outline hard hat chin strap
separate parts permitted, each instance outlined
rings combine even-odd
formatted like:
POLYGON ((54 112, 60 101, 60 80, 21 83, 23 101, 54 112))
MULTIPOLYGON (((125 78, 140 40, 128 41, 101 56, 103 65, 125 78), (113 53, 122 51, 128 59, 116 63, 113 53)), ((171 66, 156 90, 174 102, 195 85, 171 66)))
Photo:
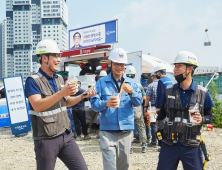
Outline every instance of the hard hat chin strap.
POLYGON ((187 68, 186 66, 186 71, 182 74, 186 73, 185 74, 183 77, 185 80, 186 78, 189 74, 188 72, 187 74, 187 68))
POLYGON ((46 55, 48 57, 48 59, 47 63, 46 63, 51 72, 54 73, 54 71, 52 71, 48 63, 49 62, 49 58, 50 54, 46 55))

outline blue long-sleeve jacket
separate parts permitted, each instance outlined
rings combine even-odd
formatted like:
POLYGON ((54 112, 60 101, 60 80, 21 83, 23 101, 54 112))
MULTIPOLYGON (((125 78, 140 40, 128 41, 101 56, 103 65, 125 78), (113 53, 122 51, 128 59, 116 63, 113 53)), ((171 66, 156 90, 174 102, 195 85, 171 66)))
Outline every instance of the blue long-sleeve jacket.
POLYGON ((133 89, 133 91, 132 95, 130 95, 124 91, 121 96, 120 103, 119 107, 117 108, 106 107, 106 103, 108 99, 112 97, 112 93, 118 93, 118 90, 114 81, 111 76, 111 73, 105 77, 99 79, 96 84, 96 91, 99 93, 96 95, 91 97, 90 102, 91 100, 91 108, 97 112, 101 112, 100 121, 100 130, 130 130, 134 129, 134 112, 133 107, 136 107, 141 105, 143 101, 141 96, 141 92, 138 87, 134 80, 125 76, 123 76, 124 80, 124 83, 126 83, 130 85, 133 89))

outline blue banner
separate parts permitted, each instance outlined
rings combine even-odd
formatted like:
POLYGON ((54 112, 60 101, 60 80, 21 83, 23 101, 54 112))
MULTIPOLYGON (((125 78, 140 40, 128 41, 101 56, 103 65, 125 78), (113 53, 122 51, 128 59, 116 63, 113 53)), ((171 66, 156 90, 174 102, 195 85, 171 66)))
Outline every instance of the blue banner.
POLYGON ((13 135, 15 135, 28 132, 29 131, 31 131, 31 128, 28 113, 28 108, 24 91, 23 80, 21 76, 17 76, 13 77, 7 77, 3 79, 5 93, 6 97, 6 101, 9 115, 11 126, 11 130, 13 135))
POLYGON ((71 30, 69 30, 69 49, 74 49, 79 48, 96 45, 107 44, 116 43, 117 41, 117 20, 113 20, 108 22, 102 23, 95 25, 89 26, 71 30))
POLYGON ((11 125, 10 122, 8 110, 7 105, 4 105, 0 106, 0 127, 6 127, 11 125))

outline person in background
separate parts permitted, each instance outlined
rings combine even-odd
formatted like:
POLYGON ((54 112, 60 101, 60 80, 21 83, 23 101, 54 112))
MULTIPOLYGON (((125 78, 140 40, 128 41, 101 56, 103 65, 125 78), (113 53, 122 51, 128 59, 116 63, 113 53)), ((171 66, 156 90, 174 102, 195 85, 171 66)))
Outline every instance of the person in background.
POLYGON ((5 88, 1 89, 0 93, 1 97, 0 95, 1 98, 5 98, 5 94, 4 89, 5 88))
POLYGON ((212 121, 212 111, 213 103, 210 95, 207 89, 195 83, 192 78, 195 68, 198 67, 198 62, 197 58, 193 53, 186 51, 180 51, 177 55, 173 64, 174 66, 174 73, 177 83, 173 85, 167 87, 165 91, 163 96, 160 101, 162 105, 160 110, 161 111, 157 112, 158 116, 157 119, 160 120, 167 118, 162 133, 161 148, 157 170, 176 170, 178 166, 179 161, 181 161, 183 165, 183 170, 202 170, 204 160, 202 150, 200 146, 200 139, 202 124, 210 124, 212 121), (194 115, 190 115, 189 111, 195 108, 194 115))
MULTIPOLYGON (((74 135, 75 140, 77 137, 76 133, 75 132, 74 119, 73 120, 72 108, 71 107, 67 107, 68 116, 71 122, 70 130, 71 130, 74 135)), ((63 76, 64 82, 66 85, 68 78, 67 76, 63 76)))
MULTIPOLYGON (((155 104, 155 106, 157 110, 157 111, 161 108, 161 104, 160 102, 161 98, 164 94, 164 92, 167 86, 171 85, 173 84, 171 80, 166 76, 166 68, 162 65, 157 65, 154 69, 155 75, 156 73, 156 78, 159 79, 158 83, 157 92, 157 96, 155 104)), ((164 128, 165 120, 166 119, 162 119, 164 120, 158 121, 157 122, 158 129, 162 129, 164 128)), ((159 151, 162 149, 160 148, 157 150, 159 151)))
MULTIPOLYGON (((147 92, 148 82, 148 74, 142 74, 141 77, 140 82, 143 87, 145 92, 147 92)), ((147 143, 150 143, 151 141, 151 127, 146 125, 146 131, 147 139, 147 143)), ((144 113, 144 108, 145 100, 142 105, 143 107, 143 111, 144 113)))
POLYGON ((91 65, 88 63, 86 63, 85 66, 85 74, 89 73, 92 74, 93 74, 93 71, 90 69, 89 68, 91 65))
POLYGON ((108 75, 111 71, 111 70, 107 63, 103 63, 102 65, 101 72, 103 70, 107 72, 108 75))
MULTIPOLYGON (((141 106, 133 107, 134 111, 134 118, 139 135, 139 142, 143 143, 142 144, 142 153, 146 153, 146 131, 144 121, 142 107, 142 105, 139 105, 141 106)), ((133 66, 129 65, 131 66, 127 66, 125 72, 127 77, 132 78, 130 79, 135 79, 136 74, 136 70, 133 66)), ((141 84, 137 83, 138 86, 141 92, 141 97, 142 95, 143 100, 146 100, 146 94, 141 84)), ((131 143, 131 148, 130 153, 133 153, 132 145, 131 143)), ((132 138, 133 140, 133 136, 132 134, 132 138)))
POLYGON ((148 75, 146 74, 142 74, 141 77, 140 82, 143 87, 145 92, 146 92, 148 86, 147 81, 148 83, 148 75))
POLYGON ((81 69, 81 70, 79 74, 81 77, 81 75, 85 75, 85 64, 83 63, 79 63, 79 65, 81 69))
MULTIPOLYGON (((81 121, 82 131, 84 135, 84 140, 87 140, 92 138, 88 135, 87 130, 86 122, 85 109, 85 101, 88 101, 88 99, 84 99, 82 100, 76 104, 77 105, 72 106, 72 111, 75 127, 77 135, 77 136, 76 140, 78 141, 82 141, 81 132, 80 123, 81 121)), ((78 92, 73 96, 80 95, 85 92, 85 90, 81 88, 81 83, 82 82, 78 81, 78 92)))
MULTIPOLYGON (((91 111, 91 116, 89 121, 88 134, 91 133, 93 122, 95 117, 97 113, 98 112, 95 112, 92 108, 91 111)), ((98 74, 95 78, 96 83, 101 77, 103 77, 107 76, 107 73, 105 71, 101 71, 99 77, 98 74)), ((99 138, 99 136, 96 137, 99 138)))
MULTIPOLYGON (((149 104, 150 101, 152 107, 154 106, 155 108, 155 103, 157 95, 157 91, 158 81, 154 72, 152 72, 151 75, 151 77, 153 81, 150 85, 149 83, 146 93, 146 97, 147 95, 144 106, 144 110, 145 114, 147 112, 147 108, 150 107, 149 104)), ((157 126, 156 122, 151 122, 150 125, 151 128, 147 128, 147 134, 152 134, 152 141, 146 146, 151 147, 156 147, 157 145, 157 140, 156 136, 157 126)), ((147 124, 146 127, 148 127, 147 124)))
POLYGON ((96 84, 96 90, 98 90, 98 94, 91 98, 91 106, 94 111, 101 112, 100 121, 100 148, 102 153, 103 159, 103 168, 107 170, 129 170, 129 163, 132 131, 134 128, 134 112, 133 107, 141 106, 142 102, 141 92, 138 87, 134 80, 124 76, 125 64, 127 64, 127 56, 126 51, 120 48, 115 48, 117 49, 112 50, 109 57, 109 65, 111 65, 112 72, 106 76, 98 80, 96 84))
POLYGON ((156 99, 155 106, 157 109, 158 111, 161 107, 161 105, 160 100, 163 95, 166 88, 168 86, 173 84, 171 80, 166 76, 166 68, 162 65, 157 65, 154 69, 155 75, 156 73, 156 78, 159 79, 158 84, 157 91, 157 95, 156 99))

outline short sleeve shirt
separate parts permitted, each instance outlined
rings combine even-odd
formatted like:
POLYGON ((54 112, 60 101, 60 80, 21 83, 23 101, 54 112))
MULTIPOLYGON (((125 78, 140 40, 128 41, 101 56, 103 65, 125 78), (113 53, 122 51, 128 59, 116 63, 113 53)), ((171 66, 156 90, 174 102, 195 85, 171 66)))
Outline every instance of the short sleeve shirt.
MULTIPOLYGON (((41 96, 41 92, 39 87, 36 83, 33 78, 29 77, 26 81, 25 85, 26 97, 28 97, 35 94, 40 94, 41 96)), ((59 91, 58 90, 55 79, 56 78, 59 76, 55 73, 54 73, 53 77, 50 76, 43 71, 41 70, 43 69, 39 68, 39 72, 44 76, 46 77, 52 89, 55 93, 59 91)))
POLYGON ((149 97, 150 97, 151 105, 154 105, 157 97, 157 92, 158 80, 154 80, 151 84, 149 84, 146 92, 146 96, 149 97))

